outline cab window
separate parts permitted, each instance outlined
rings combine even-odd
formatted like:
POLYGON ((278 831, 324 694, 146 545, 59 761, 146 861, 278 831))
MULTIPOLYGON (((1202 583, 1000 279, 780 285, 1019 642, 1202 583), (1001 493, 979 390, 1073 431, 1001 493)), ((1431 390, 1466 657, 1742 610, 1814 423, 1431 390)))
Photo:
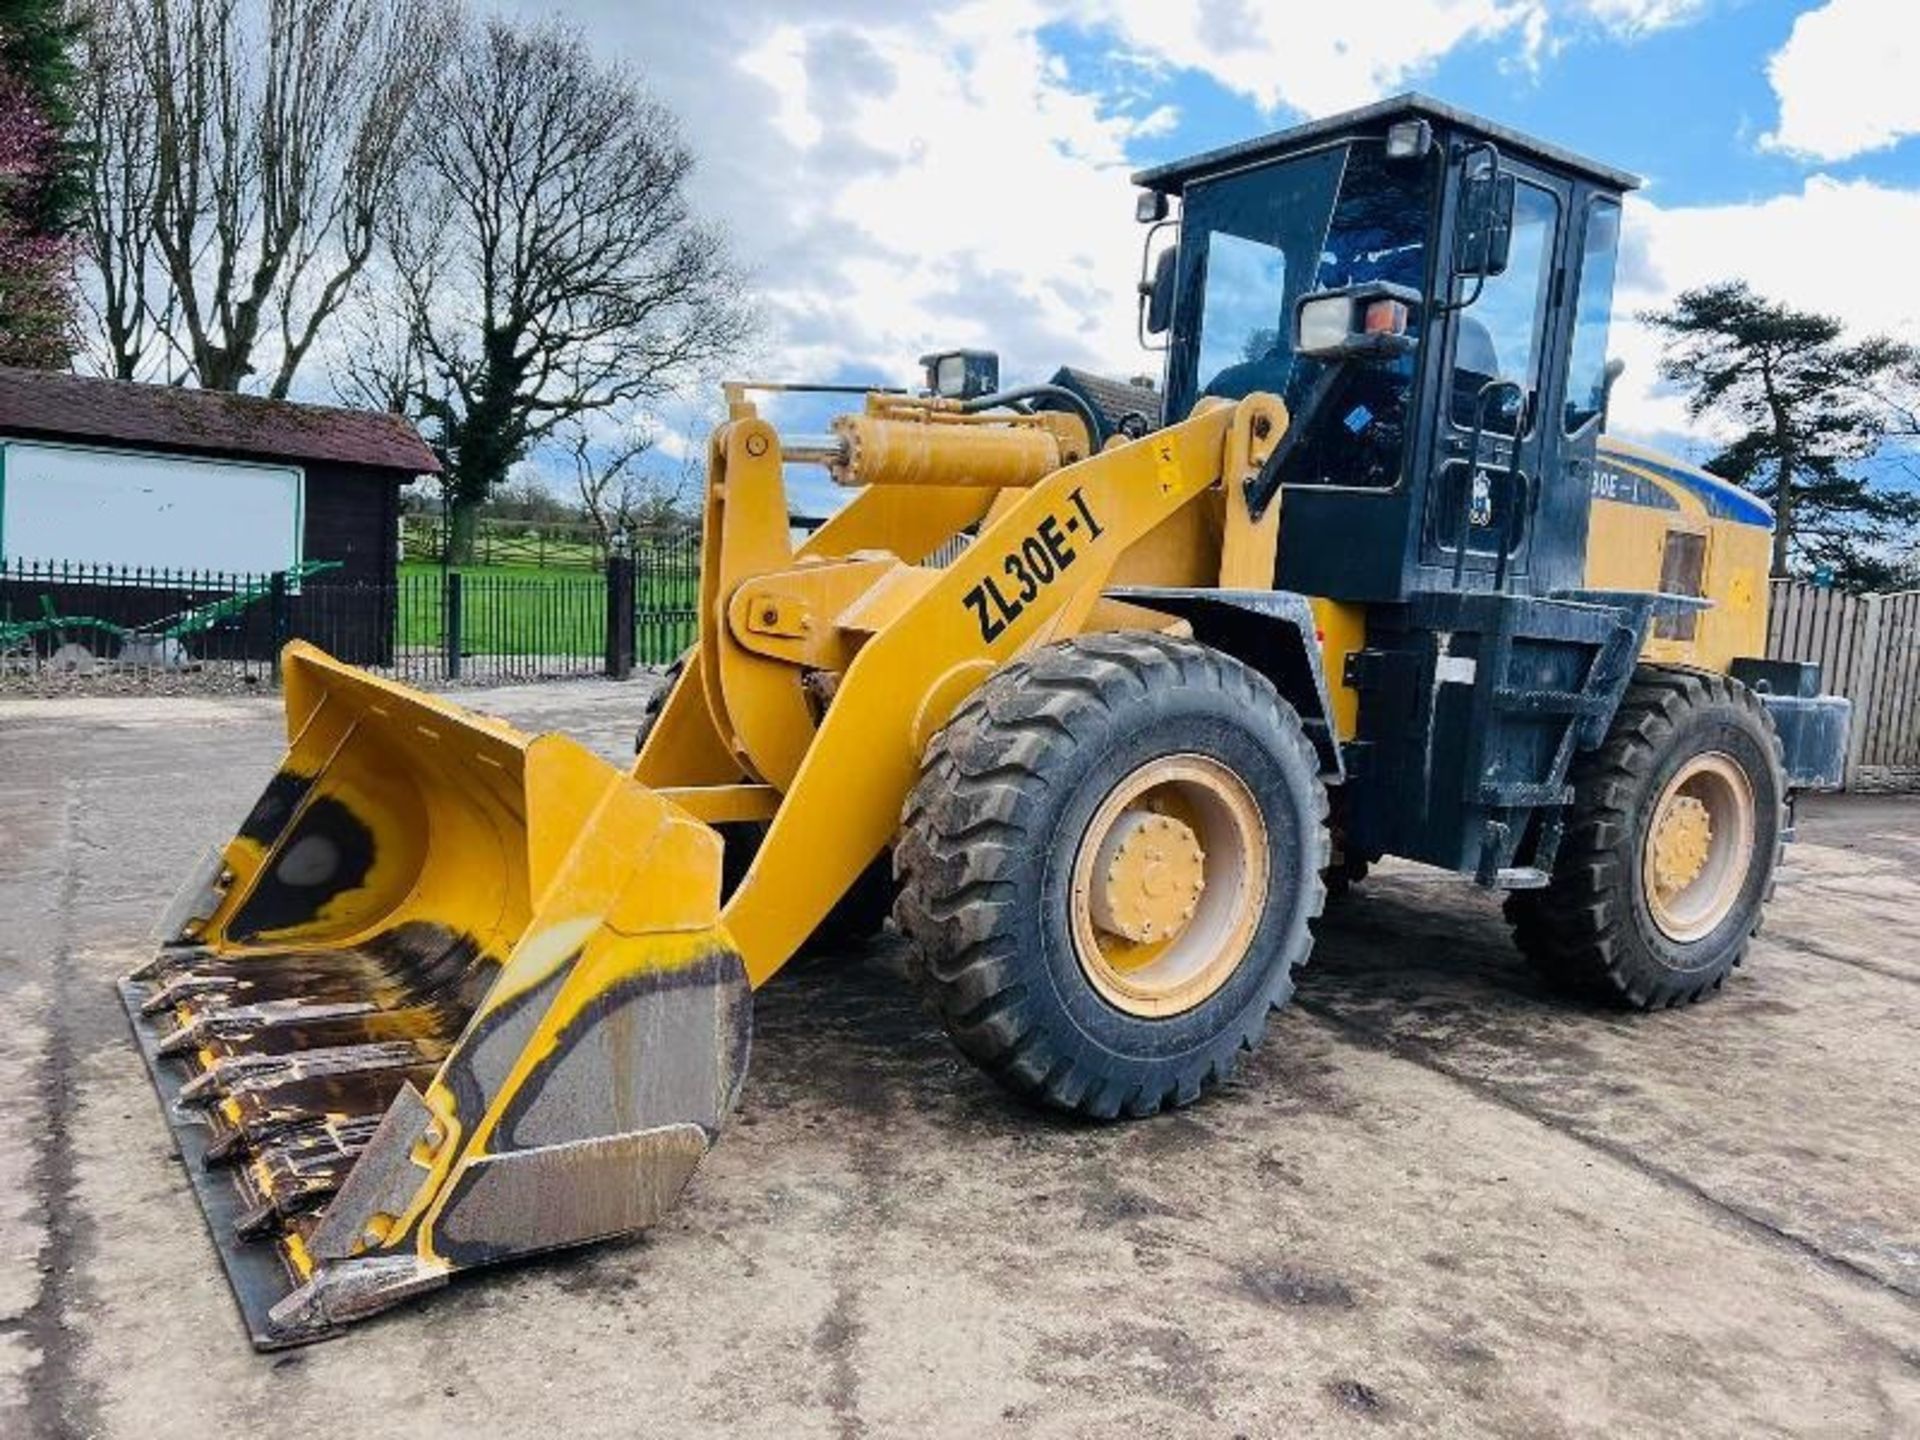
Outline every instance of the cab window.
MULTIPOLYGON (((1303 293, 1381 280, 1424 291, 1434 203, 1433 169, 1389 161, 1378 141, 1364 141, 1299 157, 1197 186, 1185 202, 1183 247, 1197 258, 1188 293, 1197 303, 1196 386, 1198 394, 1236 399, 1260 389, 1282 396, 1297 417, 1325 362, 1293 355, 1290 330, 1294 305, 1303 293)), ((1411 353, 1389 362, 1351 367, 1290 456, 1281 483, 1390 488, 1399 481, 1405 451, 1416 359, 1411 353)), ((1409 328, 1417 341, 1423 319, 1416 311, 1409 328)))
POLYGON ((1453 419, 1461 428, 1472 429, 1485 386, 1496 379, 1519 384, 1525 403, 1517 412, 1496 402, 1488 404, 1485 421, 1488 432, 1514 434, 1535 412, 1540 373, 1540 341, 1552 272, 1559 215, 1558 200, 1552 192, 1522 180, 1517 185, 1508 266, 1502 274, 1486 279, 1474 303, 1458 313, 1451 391, 1453 419))
MULTIPOLYGON (((1433 214, 1432 168, 1413 168, 1387 160, 1382 146, 1356 145, 1351 152, 1334 215, 1319 256, 1312 289, 1331 289, 1382 280, 1424 293, 1427 285, 1427 242, 1433 214)), ((1285 484, 1388 488, 1398 484, 1404 462, 1417 361, 1415 351, 1392 360, 1350 367, 1320 424, 1310 427, 1282 476, 1285 484)), ((1323 362, 1302 365, 1285 398, 1296 411, 1323 362)), ((1424 331, 1425 315, 1415 306, 1407 331, 1417 342, 1424 331)))
POLYGON ((1213 387, 1224 380, 1243 394, 1262 388, 1274 392, 1284 391, 1291 367, 1276 311, 1285 290, 1287 255, 1279 246, 1222 231, 1211 235, 1204 281, 1203 320, 1198 367, 1201 375, 1210 377, 1208 393, 1220 393, 1213 387))
POLYGON ((1569 436, 1583 429, 1601 414, 1605 398, 1608 333, 1613 297, 1621 211, 1619 203, 1611 199, 1596 199, 1589 205, 1572 335, 1563 427, 1569 436))

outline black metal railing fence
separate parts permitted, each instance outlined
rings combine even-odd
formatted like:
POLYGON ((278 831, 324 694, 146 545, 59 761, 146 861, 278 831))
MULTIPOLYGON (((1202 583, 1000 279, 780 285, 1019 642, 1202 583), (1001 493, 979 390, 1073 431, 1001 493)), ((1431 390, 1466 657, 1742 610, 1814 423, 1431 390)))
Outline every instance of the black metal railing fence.
POLYGON ((305 640, 344 660, 416 685, 470 685, 601 674, 625 677, 635 666, 667 664, 693 643, 697 603, 699 546, 696 534, 645 536, 627 552, 615 551, 598 570, 503 571, 478 568, 404 566, 388 580, 344 576, 337 567, 309 566, 266 575, 15 561, 0 565, 0 684, 15 688, 95 676, 174 676, 206 683, 272 683, 280 650, 291 640, 305 640))

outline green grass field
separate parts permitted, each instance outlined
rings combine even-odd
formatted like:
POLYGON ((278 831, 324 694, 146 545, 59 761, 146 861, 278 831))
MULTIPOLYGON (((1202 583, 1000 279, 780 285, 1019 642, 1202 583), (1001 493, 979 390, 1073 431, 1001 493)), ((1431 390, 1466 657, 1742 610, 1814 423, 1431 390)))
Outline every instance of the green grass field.
MULTIPOLYGON (((454 566, 462 578, 461 652, 467 654, 590 656, 604 653, 606 628, 606 587, 604 573, 592 570, 493 565, 454 566)), ((698 582, 681 564, 655 566, 640 556, 636 601, 637 646, 640 663, 665 664, 691 643, 698 582)), ((399 568, 398 643, 403 650, 444 646, 445 605, 441 566, 410 561, 399 568)))

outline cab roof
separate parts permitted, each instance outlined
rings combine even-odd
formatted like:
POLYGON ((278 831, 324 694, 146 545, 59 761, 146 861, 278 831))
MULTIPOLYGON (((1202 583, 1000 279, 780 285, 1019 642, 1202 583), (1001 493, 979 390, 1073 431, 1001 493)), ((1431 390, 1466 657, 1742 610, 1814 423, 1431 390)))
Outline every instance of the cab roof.
POLYGON ((1490 139, 1505 153, 1524 157, 1553 169, 1572 173, 1609 189, 1624 191, 1638 188, 1642 179, 1631 172, 1604 164, 1422 94, 1409 93, 1138 172, 1132 178, 1137 186, 1176 196, 1191 182, 1287 155, 1316 144, 1353 134, 1383 133, 1387 124, 1403 118, 1424 118, 1453 138, 1490 139))

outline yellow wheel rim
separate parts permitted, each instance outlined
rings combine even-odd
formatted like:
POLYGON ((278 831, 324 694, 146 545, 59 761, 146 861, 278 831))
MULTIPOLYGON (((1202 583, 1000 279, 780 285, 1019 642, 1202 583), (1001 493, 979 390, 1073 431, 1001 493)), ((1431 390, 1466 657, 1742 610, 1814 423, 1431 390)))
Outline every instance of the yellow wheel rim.
POLYGON ((1209 757, 1183 753, 1150 761, 1122 780, 1095 812, 1075 852, 1070 902, 1072 939, 1080 968, 1103 998, 1128 1014, 1157 1019, 1191 1009, 1218 991, 1237 969, 1253 940, 1269 885, 1269 857, 1265 825, 1251 791, 1233 771, 1209 757))
POLYGON ((1716 750, 1690 757, 1667 783, 1654 807, 1643 845, 1642 882, 1652 920, 1663 935, 1680 944, 1703 939, 1722 923, 1737 903, 1751 868, 1756 836, 1755 807, 1751 784, 1743 769, 1729 756, 1716 750))

